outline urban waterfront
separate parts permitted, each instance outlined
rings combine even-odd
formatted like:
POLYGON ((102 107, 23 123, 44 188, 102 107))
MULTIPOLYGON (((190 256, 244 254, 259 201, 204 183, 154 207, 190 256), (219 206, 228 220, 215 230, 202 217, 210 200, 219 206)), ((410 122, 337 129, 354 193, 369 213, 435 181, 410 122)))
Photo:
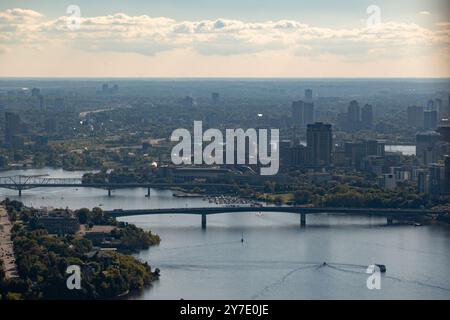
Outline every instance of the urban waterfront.
MULTIPOLYGON (((450 229, 439 225, 415 227, 410 225, 398 225, 386 226, 386 218, 357 217, 326 215, 308 216, 307 228, 300 229, 297 214, 275 213, 259 213, 222 214, 208 217, 207 231, 200 230, 200 216, 178 215, 156 216, 134 216, 120 219, 146 229, 150 229, 161 236, 161 244, 136 254, 138 258, 161 270, 161 278, 140 295, 131 297, 135 299, 250 299, 335 299, 450 299, 450 280, 448 244, 450 239, 450 229), (387 271, 382 277, 381 290, 368 290, 366 284, 366 267, 374 263, 386 265, 387 271)), ((106 190, 85 188, 38 188, 24 191, 23 196, 19 198, 14 190, 0 190, 1 196, 20 200, 29 206, 45 206, 77 208, 100 206, 104 209, 134 209, 168 207, 197 207, 213 205, 201 198, 174 198, 170 190, 151 190, 151 199, 145 197, 146 189, 129 189, 117 190, 108 198, 106 190)), ((52 177, 79 177, 84 173, 45 168, 39 169, 2 172, 1 176, 21 174, 48 174, 52 177)))

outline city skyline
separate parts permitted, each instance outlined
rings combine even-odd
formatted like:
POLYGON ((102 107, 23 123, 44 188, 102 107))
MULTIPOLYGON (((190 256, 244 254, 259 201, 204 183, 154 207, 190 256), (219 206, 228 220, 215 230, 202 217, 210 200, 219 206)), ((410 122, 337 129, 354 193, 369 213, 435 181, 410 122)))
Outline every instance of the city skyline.
POLYGON ((251 77, 313 78, 334 77, 350 78, 393 77, 450 77, 450 65, 448 61, 450 43, 449 4, 445 1, 399 1, 394 4, 384 0, 373 4, 367 1, 347 1, 338 4, 323 0, 313 4, 303 1, 248 1, 241 5, 234 1, 227 3, 196 1, 185 4, 179 1, 147 3, 135 0, 129 5, 115 1, 103 2, 77 1, 81 15, 79 28, 68 29, 69 14, 66 9, 71 3, 52 4, 48 1, 6 1, 0 5, 0 27, 1 32, 0 53, 0 77, 251 77), (368 10, 372 4, 377 8, 368 10))

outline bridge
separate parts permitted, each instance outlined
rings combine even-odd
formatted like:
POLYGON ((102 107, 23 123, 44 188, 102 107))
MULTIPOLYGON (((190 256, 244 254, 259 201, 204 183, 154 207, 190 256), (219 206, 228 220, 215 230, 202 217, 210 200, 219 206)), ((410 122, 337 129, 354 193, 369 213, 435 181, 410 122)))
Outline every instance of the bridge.
MULTIPOLYGON (((231 184, 209 183, 122 183, 100 182, 83 182, 81 178, 51 178, 46 175, 31 175, 29 176, 23 175, 0 177, 0 188, 17 190, 20 197, 23 190, 35 188, 68 188, 72 187, 100 188, 108 191, 108 196, 111 196, 111 191, 116 189, 137 188, 146 188, 147 192, 146 196, 150 198, 150 189, 153 188, 165 189, 177 187, 192 188, 196 187, 209 189, 213 188, 228 189, 234 188, 235 185, 231 184)), ((261 186, 251 186, 252 188, 261 189, 261 186)))
POLYGON ((311 214, 324 214, 361 215, 387 217, 387 224, 392 224, 394 219, 409 219, 421 217, 429 217, 446 213, 446 211, 405 209, 390 209, 368 208, 328 208, 284 206, 263 206, 259 207, 249 206, 228 206, 227 207, 169 208, 126 210, 118 209, 105 212, 115 217, 120 217, 138 215, 182 214, 201 215, 201 223, 202 229, 206 229, 206 216, 215 214, 251 212, 277 212, 298 214, 300 217, 300 227, 306 227, 306 215, 311 214))

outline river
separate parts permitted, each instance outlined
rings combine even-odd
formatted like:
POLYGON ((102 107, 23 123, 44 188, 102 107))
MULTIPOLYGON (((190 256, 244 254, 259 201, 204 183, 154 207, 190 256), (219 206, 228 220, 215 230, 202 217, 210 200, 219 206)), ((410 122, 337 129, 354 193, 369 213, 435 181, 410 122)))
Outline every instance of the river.
MULTIPOLYGON (((299 215, 282 213, 239 213, 208 216, 207 230, 201 231, 199 216, 180 215, 127 217, 121 219, 158 233, 163 238, 160 245, 141 252, 135 256, 161 270, 161 279, 135 299, 401 299, 450 299, 450 231, 448 227, 434 225, 418 227, 406 225, 387 225, 384 218, 356 217, 328 215, 308 215, 306 228, 299 228, 299 215), (374 263, 387 265, 387 272, 381 276, 381 289, 368 290, 366 282, 369 275, 366 271, 367 266, 374 263)), ((117 190, 109 198, 105 190, 82 188, 57 189, 48 188, 25 190, 21 199, 26 205, 80 208, 102 205, 103 209, 116 209, 199 206, 212 205, 200 198, 175 198, 169 190, 151 190, 151 199, 145 198, 146 190, 142 189, 117 190)), ((1 176, 16 174, 49 174, 53 177, 79 177, 83 173, 49 169, 2 172, 1 176)), ((17 191, 0 189, 0 197, 18 198, 17 191)))

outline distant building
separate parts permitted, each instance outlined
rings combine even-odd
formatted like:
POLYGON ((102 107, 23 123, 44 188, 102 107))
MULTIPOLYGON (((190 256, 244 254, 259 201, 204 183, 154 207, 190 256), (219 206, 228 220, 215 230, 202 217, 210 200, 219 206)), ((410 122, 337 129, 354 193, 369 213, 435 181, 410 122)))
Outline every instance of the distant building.
POLYGON ((436 110, 432 110, 430 111, 424 111, 424 117, 423 128, 426 130, 434 130, 437 126, 438 114, 436 110))
POLYGON ((297 101, 292 102, 292 118, 293 124, 294 126, 298 126, 304 128, 309 124, 315 123, 314 122, 314 103, 310 102, 305 102, 301 100, 297 101))
POLYGON ((362 129, 371 130, 373 127, 373 110, 372 105, 368 104, 366 104, 361 110, 361 127, 362 129))
POLYGON ((349 131, 356 131, 360 129, 360 108, 358 103, 356 100, 352 100, 354 101, 351 101, 348 108, 347 119, 347 123, 349 131))
POLYGON ((282 167, 301 167, 305 166, 306 162, 306 147, 302 145, 294 143, 289 140, 280 141, 280 163, 282 167))
POLYGON ((307 165, 315 167, 326 167, 330 166, 332 162, 332 158, 331 158, 333 142, 332 141, 332 128, 331 124, 326 124, 318 122, 316 123, 307 125, 307 165))
POLYGON ((407 108, 407 117, 408 123, 409 125, 417 128, 421 128, 423 127, 424 119, 424 109, 423 107, 415 106, 411 106, 407 108))
POLYGON ((419 161, 423 164, 428 165, 426 164, 436 163, 439 155, 437 145, 440 139, 440 135, 436 132, 430 131, 431 132, 418 133, 416 136, 416 156, 419 161))
POLYGON ((38 217, 37 221, 37 225, 45 228, 49 233, 56 234, 73 234, 79 231, 80 225, 77 218, 75 216, 72 211, 65 209, 67 210, 53 210, 55 211, 41 213, 38 217))

